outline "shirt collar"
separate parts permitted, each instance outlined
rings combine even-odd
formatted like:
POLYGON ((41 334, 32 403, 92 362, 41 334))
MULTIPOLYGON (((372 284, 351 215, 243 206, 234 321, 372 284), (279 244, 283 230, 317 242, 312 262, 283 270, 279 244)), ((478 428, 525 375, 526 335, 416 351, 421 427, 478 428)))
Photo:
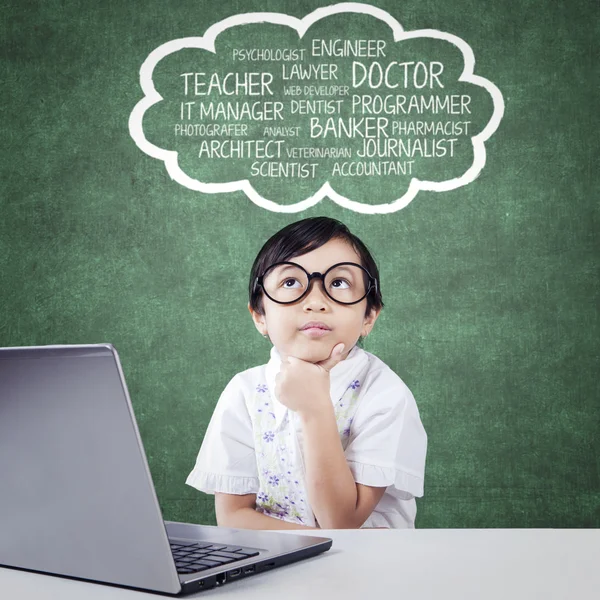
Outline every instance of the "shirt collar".
MULTIPOLYGON (((345 359, 334 366, 330 372, 330 397, 334 406, 358 374, 362 372, 364 367, 368 361, 367 353, 360 347, 354 346, 345 359)), ((281 366, 281 357, 277 349, 273 346, 270 353, 270 359, 266 366, 266 379, 269 392, 273 401, 273 411, 275 415, 275 427, 279 426, 282 422, 289 409, 278 400, 275 394, 275 377, 279 373, 281 366)))

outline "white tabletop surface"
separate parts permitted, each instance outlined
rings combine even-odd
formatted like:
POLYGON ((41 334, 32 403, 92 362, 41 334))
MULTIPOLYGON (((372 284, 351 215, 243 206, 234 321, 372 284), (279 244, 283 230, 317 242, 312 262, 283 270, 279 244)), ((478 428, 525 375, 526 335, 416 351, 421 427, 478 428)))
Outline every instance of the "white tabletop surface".
MULTIPOLYGON (((600 530, 522 529, 460 529, 425 529, 421 530, 322 530, 319 535, 333 538, 333 548, 322 555, 187 597, 212 598, 238 598, 246 600, 300 600, 358 598, 372 600, 380 599, 507 600, 600 599, 600 530)), ((0 600, 96 600, 157 599, 157 595, 96 584, 0 568, 0 600)))

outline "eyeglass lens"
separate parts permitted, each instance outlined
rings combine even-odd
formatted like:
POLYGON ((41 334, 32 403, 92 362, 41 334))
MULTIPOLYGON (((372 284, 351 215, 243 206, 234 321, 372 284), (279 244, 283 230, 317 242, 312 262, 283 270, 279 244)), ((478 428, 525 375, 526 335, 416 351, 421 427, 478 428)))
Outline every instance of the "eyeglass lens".
MULTIPOLYGON (((297 300, 305 293, 309 282, 307 273, 299 267, 289 264, 275 265, 266 271, 263 277, 263 285, 267 294, 276 301, 285 303, 297 300)), ((366 272, 358 266, 347 264, 343 264, 327 272, 323 283, 328 294, 337 301, 343 303, 351 303, 362 299, 366 294, 368 279, 366 272)))

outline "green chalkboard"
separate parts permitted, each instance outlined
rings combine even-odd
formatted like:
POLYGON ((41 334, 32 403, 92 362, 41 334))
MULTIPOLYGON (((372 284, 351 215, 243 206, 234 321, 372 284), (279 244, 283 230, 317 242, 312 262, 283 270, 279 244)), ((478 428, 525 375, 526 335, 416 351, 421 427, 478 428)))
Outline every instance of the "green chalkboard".
MULTIPOLYGON (((561 3, 527 2, 491 3, 378 0, 367 4, 400 23, 404 31, 440 31, 455 37, 404 39, 398 47, 391 26, 375 14, 334 14, 316 21, 302 39, 287 25, 264 20, 222 30, 213 51, 185 46, 156 62, 151 80, 161 99, 133 116, 147 94, 139 71, 157 49, 174 40, 202 37, 209 28, 241 12, 240 3, 51 0, 4 3, 0 25, 3 143, 0 152, 0 346, 111 342, 119 351, 164 518, 215 524, 213 499, 185 485, 219 394, 235 373, 267 361, 270 345, 255 329, 247 309, 247 285, 251 264, 265 240, 288 223, 317 214, 340 219, 367 244, 379 264, 385 309, 363 347, 389 364, 413 390, 429 440, 424 497, 418 501, 417 527, 600 527, 600 314, 600 207, 598 195, 598 69, 594 49, 599 33, 598 2, 561 3), (412 177, 402 173, 377 177, 334 172, 335 158, 321 156, 315 177, 251 176, 250 169, 256 158, 201 156, 202 139, 259 141, 284 139, 285 147, 346 148, 364 140, 310 135, 310 116, 291 112, 291 100, 339 99, 303 88, 298 96, 284 93, 298 82, 283 79, 283 61, 234 61, 234 50, 312 48, 311 40, 335 38, 384 40, 388 52, 381 62, 418 57, 424 64, 443 63, 444 93, 470 96, 470 134, 487 133, 480 145, 458 132, 455 158, 415 156, 416 177, 432 184, 410 191, 412 177), (281 123, 251 123, 247 135, 175 135, 175 125, 224 121, 181 119, 181 103, 187 101, 182 73, 226 73, 274 69, 272 102, 281 96, 287 112, 281 123), (473 51, 475 81, 460 80, 466 61, 457 39, 473 51), (440 185, 458 178, 479 161, 468 183, 440 185), (298 127, 297 141, 267 127, 298 127), (178 152, 178 163, 169 164, 164 151, 178 152), (329 193, 314 197, 327 181, 329 193), (248 179, 252 185, 222 186, 248 179)), ((276 13, 299 21, 328 2, 247 1, 242 11, 276 13)), ((352 85, 352 57, 335 56, 306 62, 336 66, 340 79, 311 81, 315 86, 352 85)), ((348 102, 328 116, 346 119, 359 116, 348 102)), ((356 86, 357 94, 383 94, 382 89, 356 86)), ((447 121, 466 121, 466 115, 452 114, 447 121)), ((389 133, 398 116, 389 113, 389 133)), ((423 121, 416 113, 401 120, 423 121)))

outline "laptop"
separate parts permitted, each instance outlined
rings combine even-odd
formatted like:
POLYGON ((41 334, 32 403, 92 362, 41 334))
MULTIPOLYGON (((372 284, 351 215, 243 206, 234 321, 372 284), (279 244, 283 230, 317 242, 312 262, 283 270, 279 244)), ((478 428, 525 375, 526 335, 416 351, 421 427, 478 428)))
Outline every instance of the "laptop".
POLYGON ((303 535, 196 525, 163 520, 117 352, 111 344, 0 348, 0 566, 20 569, 173 595, 182 595, 208 589, 321 553, 331 548, 331 539, 303 535))

